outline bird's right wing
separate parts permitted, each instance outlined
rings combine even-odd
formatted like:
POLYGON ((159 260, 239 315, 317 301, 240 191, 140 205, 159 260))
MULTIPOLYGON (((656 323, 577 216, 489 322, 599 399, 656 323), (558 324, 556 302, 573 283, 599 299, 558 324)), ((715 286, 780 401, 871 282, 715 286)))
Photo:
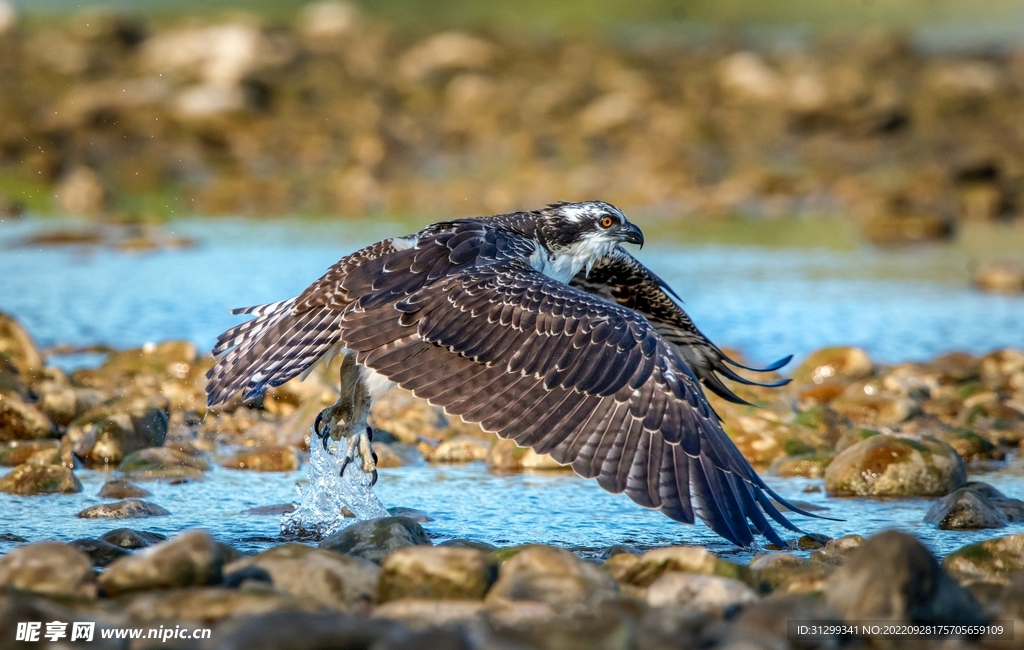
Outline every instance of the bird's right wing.
POLYGON ((675 293, 663 280, 619 246, 589 271, 583 270, 570 281, 572 285, 643 314, 662 336, 677 347, 679 352, 706 387, 724 399, 741 404, 747 403, 722 382, 722 377, 747 385, 775 387, 786 384, 789 380, 760 383, 746 378, 738 374, 731 366, 754 372, 773 372, 787 364, 792 357, 788 356, 762 368, 748 367, 732 359, 702 333, 674 299, 675 293))

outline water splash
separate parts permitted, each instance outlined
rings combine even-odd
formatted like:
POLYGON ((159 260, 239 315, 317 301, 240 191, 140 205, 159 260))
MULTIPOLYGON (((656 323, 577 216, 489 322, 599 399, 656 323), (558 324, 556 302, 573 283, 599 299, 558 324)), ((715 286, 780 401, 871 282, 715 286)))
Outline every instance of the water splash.
POLYGON ((295 510, 283 516, 281 524, 282 534, 289 536, 313 536, 320 538, 328 536, 347 526, 345 514, 346 509, 358 519, 369 519, 390 516, 374 492, 372 486, 372 475, 363 471, 358 458, 350 460, 346 443, 344 439, 340 443, 332 441, 325 448, 314 433, 311 437, 310 458, 307 468, 308 486, 305 490, 297 484, 296 489, 300 496, 300 501, 295 510))

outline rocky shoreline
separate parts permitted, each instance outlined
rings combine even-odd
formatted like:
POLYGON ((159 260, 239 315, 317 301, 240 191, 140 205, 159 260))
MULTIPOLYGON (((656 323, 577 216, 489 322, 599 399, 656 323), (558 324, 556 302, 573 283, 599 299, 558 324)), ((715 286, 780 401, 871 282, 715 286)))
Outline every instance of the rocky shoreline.
MULTIPOLYGON (((99 629, 188 626, 212 628, 210 640, 97 640, 98 647, 251 648, 371 647, 376 648, 762 648, 909 647, 910 640, 856 635, 811 639, 793 637, 785 621, 849 622, 879 620, 925 623, 1008 621, 1016 626, 1016 642, 991 635, 942 642, 941 647, 1018 647, 1024 626, 1024 533, 997 532, 1024 519, 1024 503, 970 477, 993 466, 1016 461, 1024 436, 1024 352, 1004 349, 981 357, 954 353, 923 363, 880 366, 855 347, 819 350, 792 371, 793 382, 782 389, 736 388, 755 408, 713 401, 741 452, 764 473, 817 478, 830 498, 936 497, 926 522, 944 530, 993 529, 993 537, 938 558, 907 532, 885 531, 869 538, 802 536, 787 549, 767 549, 745 564, 725 560, 700 547, 607 548, 601 558, 582 558, 565 549, 536 544, 499 548, 479 539, 432 540, 417 521, 419 513, 394 511, 395 517, 359 522, 317 543, 283 543, 247 556, 201 530, 182 530, 170 538, 146 531, 145 517, 161 517, 175 504, 153 499, 147 484, 199 482, 212 471, 296 471, 308 452, 308 426, 318 411, 335 400, 331 369, 273 389, 259 403, 232 403, 217 411, 206 410, 202 377, 212 361, 185 342, 168 342, 110 353, 102 366, 65 373, 47 363, 27 332, 11 317, 0 314, 0 466, 0 490, 20 498, 82 491, 75 471, 84 467, 112 472, 100 493, 103 503, 79 512, 78 517, 112 519, 109 533, 65 544, 19 538, 18 521, 7 520, 3 540, 18 545, 0 559, 0 635, 6 648, 22 621, 93 621, 99 629)), ((381 475, 402 464, 484 462, 494 471, 566 471, 551 460, 459 422, 399 391, 375 403, 372 418, 381 475)), ((918 640, 916 647, 940 647, 940 641, 918 640)))

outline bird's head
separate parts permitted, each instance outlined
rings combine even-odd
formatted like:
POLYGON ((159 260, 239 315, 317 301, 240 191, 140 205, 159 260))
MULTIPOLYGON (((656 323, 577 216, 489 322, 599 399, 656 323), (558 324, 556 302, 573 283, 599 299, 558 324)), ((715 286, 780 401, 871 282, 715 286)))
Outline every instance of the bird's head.
POLYGON ((569 273, 574 274, 584 267, 589 272, 595 263, 610 254, 617 245, 624 243, 643 245, 644 239, 642 231, 628 220, 623 212, 610 204, 600 201, 562 202, 550 205, 539 212, 537 226, 539 239, 546 250, 551 261, 560 267, 558 275, 569 273))

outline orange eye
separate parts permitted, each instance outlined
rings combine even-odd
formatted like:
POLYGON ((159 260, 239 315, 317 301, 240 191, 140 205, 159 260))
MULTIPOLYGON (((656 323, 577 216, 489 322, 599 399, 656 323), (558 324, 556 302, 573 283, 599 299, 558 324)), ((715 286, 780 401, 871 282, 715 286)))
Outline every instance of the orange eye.
POLYGON ((615 223, 612 217, 606 215, 601 219, 599 223, 602 228, 609 228, 615 223))

